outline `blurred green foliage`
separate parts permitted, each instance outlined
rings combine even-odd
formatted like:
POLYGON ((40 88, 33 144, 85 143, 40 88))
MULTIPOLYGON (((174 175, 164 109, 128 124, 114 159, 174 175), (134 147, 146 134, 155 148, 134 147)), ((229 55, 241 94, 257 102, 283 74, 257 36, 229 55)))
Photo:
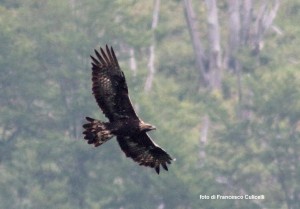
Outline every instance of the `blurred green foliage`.
MULTIPOLYGON (((238 101, 236 77, 232 72, 224 72, 222 91, 210 91, 198 88, 197 71, 194 66, 193 50, 180 1, 161 1, 159 25, 155 31, 151 30, 153 1, 98 0, 74 1, 1 0, 0 5, 0 194, 0 209, 89 208, 93 209, 108 208, 254 208, 300 208, 300 202, 300 103, 299 42, 299 4, 296 0, 283 2, 275 22, 282 31, 282 35, 267 34, 264 47, 257 62, 248 49, 242 50, 238 57, 243 69, 242 76, 243 100, 238 101), (156 142, 168 151, 176 160, 170 167, 169 171, 158 176, 152 169, 139 167, 122 153, 114 139, 98 148, 89 147, 82 139, 81 128, 85 116, 104 119, 95 102, 91 92, 89 54, 93 54, 93 49, 106 44, 113 45, 126 76, 132 100, 142 118, 158 127, 157 131, 150 133, 156 142), (156 40, 156 72, 152 90, 147 94, 143 91, 147 72, 148 49, 154 32, 156 40), (242 195, 246 194, 265 195, 265 200, 199 200, 199 195, 242 195), (130 70, 128 48, 134 48, 138 67, 136 75, 130 70), (203 127, 203 119, 206 115, 210 119, 207 140, 203 145, 200 140, 203 127), (200 155, 201 149, 206 155, 200 155)), ((225 16, 226 4, 220 6, 221 17, 225 16)), ((196 4, 198 12, 204 12, 203 6, 196 4)), ((200 14, 201 22, 205 22, 205 15, 200 14)))

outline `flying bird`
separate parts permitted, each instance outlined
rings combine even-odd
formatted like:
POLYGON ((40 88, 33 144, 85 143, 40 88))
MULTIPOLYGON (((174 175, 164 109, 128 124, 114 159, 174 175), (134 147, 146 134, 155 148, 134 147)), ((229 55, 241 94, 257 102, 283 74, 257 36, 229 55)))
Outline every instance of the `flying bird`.
POLYGON ((115 136, 122 150, 126 156, 131 158, 141 165, 151 167, 159 174, 161 165, 166 170, 168 170, 167 164, 171 164, 172 159, 169 154, 157 145, 146 132, 156 129, 155 127, 142 121, 137 115, 133 107, 128 94, 128 88, 124 74, 119 65, 116 56, 112 47, 109 49, 106 44, 106 53, 101 47, 99 52, 95 50, 95 56, 91 56, 92 62, 92 91, 97 103, 106 117, 108 118, 109 122, 103 122, 86 116, 87 123, 83 125, 84 131, 84 139, 87 140, 88 144, 93 144, 96 148, 115 136))

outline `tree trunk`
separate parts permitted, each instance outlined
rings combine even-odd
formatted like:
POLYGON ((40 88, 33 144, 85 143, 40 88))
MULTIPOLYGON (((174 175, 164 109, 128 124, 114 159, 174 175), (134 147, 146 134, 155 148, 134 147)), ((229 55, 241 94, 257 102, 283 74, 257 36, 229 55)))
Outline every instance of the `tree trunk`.
POLYGON ((279 8, 280 3, 279 0, 274 0, 273 4, 272 6, 268 6, 268 2, 266 1, 262 4, 256 17, 256 21, 254 25, 254 36, 252 37, 252 41, 253 47, 252 45, 253 50, 253 54, 256 55, 260 52, 263 46, 263 38, 265 34, 265 33, 271 26, 275 18, 279 8), (268 10, 269 7, 273 7, 272 8, 268 10))
POLYGON ((196 69, 199 70, 200 75, 200 79, 199 79, 203 84, 203 86, 208 86, 209 82, 207 71, 205 66, 205 62, 206 58, 205 58, 203 46, 200 39, 200 31, 198 27, 197 18, 192 6, 191 0, 183 0, 185 15, 188 27, 192 42, 195 56, 195 61, 196 69))
POLYGON ((216 3, 216 0, 206 0, 207 9, 208 11, 207 15, 208 29, 209 41, 210 45, 209 56, 209 71, 208 69, 210 76, 210 87, 213 89, 221 89, 221 67, 222 69, 221 62, 221 53, 220 38, 220 34, 218 16, 218 11, 216 3))
POLYGON ((130 48, 129 53, 130 51, 130 64, 129 62, 130 66, 131 71, 132 70, 134 78, 136 76, 137 72, 137 66, 135 56, 135 52, 133 48, 130 48))
POLYGON ((144 88, 145 92, 149 92, 152 88, 152 85, 155 73, 155 30, 157 26, 159 17, 160 4, 160 0, 154 0, 154 6, 153 13, 152 26, 151 28, 153 33, 152 38, 152 44, 149 49, 150 54, 149 58, 148 67, 148 75, 145 84, 144 88))
POLYGON ((208 131, 210 126, 210 120, 208 115, 205 115, 202 120, 202 126, 200 131, 201 133, 199 141, 199 159, 200 163, 199 164, 200 166, 204 164, 203 163, 206 157, 205 148, 205 146, 207 142, 208 131))
POLYGON ((266 0, 256 3, 260 5, 258 12, 255 13, 253 0, 245 0, 241 1, 237 0, 228 0, 229 27, 228 32, 228 43, 225 50, 224 49, 226 56, 222 55, 221 40, 218 17, 217 0, 206 0, 208 29, 209 49, 205 50, 200 38, 200 31, 198 25, 197 18, 193 8, 191 0, 183 0, 183 3, 186 20, 194 50, 196 68, 199 72, 200 82, 202 82, 204 87, 209 87, 212 89, 220 89, 222 82, 222 69, 229 69, 237 75, 239 92, 239 101, 242 101, 242 85, 241 81, 243 67, 239 60, 237 55, 242 47, 249 47, 252 51, 253 55, 257 56, 263 45, 263 37, 267 29, 270 28, 279 8, 279 0, 266 0), (209 51, 208 56, 203 52, 209 51))
POLYGON ((242 8, 242 17, 241 30, 240 43, 243 45, 247 45, 249 42, 249 38, 250 32, 251 22, 253 18, 253 0, 244 0, 244 2, 242 8))
POLYGON ((240 25, 240 20, 239 5, 239 1, 237 0, 228 0, 229 10, 229 31, 228 50, 228 59, 227 57, 228 63, 228 68, 233 70, 236 74, 237 72, 238 60, 236 59, 236 55, 238 50, 240 46, 240 30, 241 32, 240 25))

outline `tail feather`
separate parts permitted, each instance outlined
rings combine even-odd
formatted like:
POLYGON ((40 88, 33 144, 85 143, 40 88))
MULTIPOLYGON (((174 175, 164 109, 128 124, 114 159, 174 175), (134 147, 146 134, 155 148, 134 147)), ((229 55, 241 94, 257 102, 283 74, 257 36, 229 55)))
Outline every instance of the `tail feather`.
POLYGON ((88 123, 84 124, 83 127, 85 129, 83 132, 85 141, 86 139, 88 143, 89 144, 94 144, 95 147, 97 147, 101 145, 113 137, 113 135, 108 127, 108 123, 105 123, 94 119, 89 117, 86 117, 86 121, 87 119, 88 123))

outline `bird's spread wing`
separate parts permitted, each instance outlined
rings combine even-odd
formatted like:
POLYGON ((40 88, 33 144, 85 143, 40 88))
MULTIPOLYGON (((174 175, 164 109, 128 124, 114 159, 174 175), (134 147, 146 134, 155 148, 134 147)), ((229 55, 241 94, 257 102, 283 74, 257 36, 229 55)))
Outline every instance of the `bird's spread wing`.
POLYGON ((112 46, 110 50, 106 45, 106 52, 100 47, 100 54, 96 49, 95 51, 96 57, 91 56, 92 60, 92 90, 96 100, 99 106, 102 110, 106 117, 111 121, 117 120, 121 118, 137 117, 132 105, 130 99, 128 95, 128 89, 125 78, 124 74, 120 68, 112 46))
POLYGON ((155 168, 156 171, 159 175, 160 168, 160 164, 165 170, 168 170, 167 165, 167 164, 171 164, 171 162, 172 158, 170 157, 168 153, 167 153, 157 145, 155 144, 147 134, 147 133, 143 132, 138 135, 134 136, 126 137, 117 136, 117 140, 122 150, 125 152, 126 156, 131 158, 135 161, 141 165, 150 167, 155 168))

